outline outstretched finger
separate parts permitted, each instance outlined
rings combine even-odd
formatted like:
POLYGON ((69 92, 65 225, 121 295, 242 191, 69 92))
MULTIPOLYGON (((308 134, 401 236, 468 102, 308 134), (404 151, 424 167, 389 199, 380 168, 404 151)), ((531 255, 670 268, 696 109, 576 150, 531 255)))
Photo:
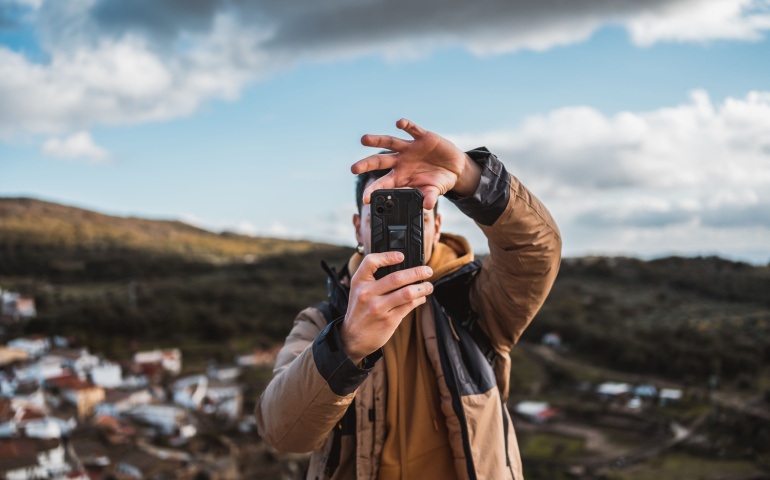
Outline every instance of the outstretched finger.
POLYGON ((393 168, 397 162, 396 154, 376 154, 358 161, 351 166, 351 172, 354 174, 360 174, 368 171, 393 168))
POLYGON ((369 204, 371 199, 371 194, 375 191, 379 189, 391 189, 395 188, 395 178, 392 169, 389 173, 371 183, 365 190, 363 194, 363 204, 369 204))
POLYGON ((367 134, 361 137, 361 141, 362 145, 370 147, 376 147, 386 149, 393 151, 400 152, 408 148, 410 142, 399 138, 388 135, 377 135, 367 134))
POLYGON ((428 132, 416 124, 408 119, 402 118, 396 123, 396 127, 403 130, 409 134, 412 138, 417 139, 421 137, 428 132))
POLYGON ((354 276, 363 275, 366 280, 374 280, 374 273, 380 268, 388 266, 396 265, 404 261, 404 254, 396 251, 387 251, 389 252, 375 253, 371 253, 365 257, 354 276))

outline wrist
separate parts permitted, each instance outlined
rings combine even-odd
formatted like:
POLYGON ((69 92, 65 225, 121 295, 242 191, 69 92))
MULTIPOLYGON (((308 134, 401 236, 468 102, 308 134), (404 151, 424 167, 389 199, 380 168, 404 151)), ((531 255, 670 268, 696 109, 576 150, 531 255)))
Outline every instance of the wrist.
POLYGON ((365 358, 360 367, 356 366, 342 348, 340 333, 342 321, 338 319, 328 324, 320 333, 312 343, 312 355, 318 371, 323 378, 328 384, 333 393, 339 396, 345 396, 354 392, 371 372, 372 368, 382 356, 381 350, 365 358))
POLYGON ((472 196, 477 189, 481 178, 481 168, 468 154, 464 154, 464 165, 462 171, 458 177, 454 187, 451 191, 456 195, 462 197, 472 196))
POLYGON ((366 354, 362 354, 357 351, 354 347, 349 340, 350 335, 349 335, 345 326, 344 321, 339 331, 340 338, 342 350, 355 365, 358 366, 366 356, 366 354))

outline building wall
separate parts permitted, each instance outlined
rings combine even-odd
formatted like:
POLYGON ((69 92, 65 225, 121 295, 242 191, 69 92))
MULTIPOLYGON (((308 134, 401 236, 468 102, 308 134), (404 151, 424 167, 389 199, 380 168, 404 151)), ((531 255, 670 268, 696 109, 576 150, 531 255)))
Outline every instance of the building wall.
POLYGON ((83 389, 76 392, 78 417, 81 419, 89 417, 95 412, 95 408, 98 403, 103 401, 105 397, 105 393, 104 389, 97 387, 92 388, 83 389))

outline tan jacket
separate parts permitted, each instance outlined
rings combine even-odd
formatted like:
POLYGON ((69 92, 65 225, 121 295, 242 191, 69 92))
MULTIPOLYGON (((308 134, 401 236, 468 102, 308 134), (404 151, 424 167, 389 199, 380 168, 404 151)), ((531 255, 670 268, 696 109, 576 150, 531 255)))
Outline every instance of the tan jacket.
MULTIPOLYGON (((489 240, 490 254, 481 266, 478 260, 435 282, 435 290, 420 319, 427 353, 437 377, 441 400, 459 479, 523 479, 519 450, 506 404, 511 367, 509 352, 542 305, 557 275, 561 252, 561 236, 547 209, 485 148, 467 152, 482 168, 482 179, 474 196, 465 198, 445 195, 477 223, 489 240)), ((259 434, 279 451, 312 452, 307 479, 345 478, 376 479, 379 459, 385 437, 386 377, 380 351, 368 356, 362 368, 356 367, 341 349, 337 327, 339 320, 331 323, 317 307, 301 311, 276 361, 273 379, 259 400, 255 412, 259 434), (348 435, 337 435, 339 466, 330 473, 328 465, 334 439, 333 429, 344 427, 348 435)), ((454 248, 466 242, 451 241, 457 237, 447 236, 454 248)))

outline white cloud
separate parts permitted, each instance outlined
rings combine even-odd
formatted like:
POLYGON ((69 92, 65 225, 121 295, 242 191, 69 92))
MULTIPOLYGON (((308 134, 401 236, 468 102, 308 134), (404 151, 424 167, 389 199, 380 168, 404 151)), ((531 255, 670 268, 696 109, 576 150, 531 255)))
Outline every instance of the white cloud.
POLYGON ((96 124, 123 124, 167 119, 191 114, 205 98, 235 98, 245 83, 255 77, 260 59, 257 51, 252 49, 254 32, 244 32, 224 16, 215 22, 214 30, 204 38, 189 38, 190 51, 165 56, 152 50, 144 38, 130 35, 117 40, 103 38, 92 44, 86 43, 65 49, 51 48, 50 61, 44 64, 34 63, 18 53, 0 46, 0 102, 4 107, 0 112, 0 138, 8 138, 19 132, 58 133, 87 128, 96 124))
POLYGON ((0 6, 3 6, 3 4, 12 6, 15 4, 28 7, 34 9, 38 9, 42 4, 44 0, 0 0, 0 6))
POLYGON ((69 159, 83 159, 92 163, 104 163, 110 160, 110 154, 104 149, 95 144, 89 132, 84 131, 80 131, 62 139, 56 138, 51 138, 44 143, 42 147, 42 152, 46 155, 69 159))
POLYGON ((762 39, 765 33, 770 27, 770 3, 766 0, 741 0, 709 1, 690 0, 671 3, 655 11, 643 12, 628 19, 624 23, 633 41, 638 45, 647 46, 663 41, 688 42, 692 41, 703 42, 713 40, 732 40, 755 41, 762 39))
POLYGON ((435 1, 416 4, 399 0, 374 0, 362 3, 344 0, 295 6, 226 0, 195 2, 97 0, 59 1, 27 0, 14 2, 33 6, 23 21, 37 32, 44 61, 35 61, 0 45, 0 140, 26 133, 61 134, 97 126, 164 120, 189 115, 208 99, 235 99, 245 84, 302 61, 326 61, 376 54, 392 58, 415 58, 444 46, 459 46, 482 56, 526 49, 541 50, 583 41, 604 25, 619 25, 627 29, 636 45, 649 45, 661 41, 758 40, 770 29, 769 0, 655 0, 647 2, 616 2, 604 0, 553 2, 486 0, 480 3, 435 1))
POLYGON ((654 253, 697 251, 754 252, 763 251, 770 260, 770 99, 770 92, 751 92, 743 98, 727 98, 715 105, 704 91, 695 90, 688 103, 646 112, 623 112, 609 116, 585 106, 568 107, 526 119, 519 128, 480 135, 454 135, 452 140, 465 148, 485 144, 504 161, 509 169, 544 200, 562 227, 567 253, 582 254, 592 251, 654 253))

